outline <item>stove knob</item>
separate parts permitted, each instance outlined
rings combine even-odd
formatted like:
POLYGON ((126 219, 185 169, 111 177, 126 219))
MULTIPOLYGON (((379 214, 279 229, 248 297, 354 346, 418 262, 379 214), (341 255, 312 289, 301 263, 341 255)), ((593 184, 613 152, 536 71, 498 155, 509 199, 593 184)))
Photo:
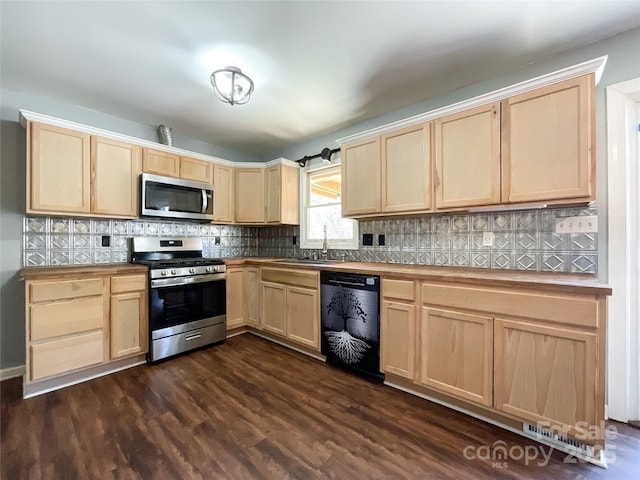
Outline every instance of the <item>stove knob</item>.
POLYGON ((214 268, 210 266, 209 266, 207 267, 206 268, 206 272, 213 272, 214 270, 214 268))
POLYGON ((193 274, 195 273, 195 269, 193 268, 189 268, 189 273, 193 274))
POLYGON ((169 272, 173 275, 175 275, 179 272, 175 269, 173 269, 169 272))
POLYGON ((167 271, 166 270, 162 270, 160 273, 161 276, 165 276, 167 275, 167 271))

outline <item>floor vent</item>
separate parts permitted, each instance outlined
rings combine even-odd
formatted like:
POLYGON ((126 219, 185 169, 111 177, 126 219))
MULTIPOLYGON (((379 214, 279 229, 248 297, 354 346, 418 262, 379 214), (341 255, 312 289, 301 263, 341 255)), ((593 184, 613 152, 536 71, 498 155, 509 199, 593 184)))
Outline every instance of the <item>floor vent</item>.
POLYGON ((564 451, 572 453, 578 456, 594 457, 595 451, 594 447, 578 440, 565 436, 546 428, 525 423, 523 425, 523 431, 537 439, 546 441, 555 444, 564 451))

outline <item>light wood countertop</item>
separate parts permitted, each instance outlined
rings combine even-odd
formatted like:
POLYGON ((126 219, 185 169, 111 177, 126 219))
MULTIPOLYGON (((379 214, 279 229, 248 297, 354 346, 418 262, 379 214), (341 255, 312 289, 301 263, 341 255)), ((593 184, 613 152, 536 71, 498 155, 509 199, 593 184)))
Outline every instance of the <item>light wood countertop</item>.
POLYGON ((359 273, 404 279, 416 279, 428 281, 447 282, 459 282, 488 287, 524 287, 573 293, 611 295, 612 290, 610 286, 600 281, 596 276, 588 274, 577 274, 489 269, 447 267, 396 264, 363 262, 340 262, 320 265, 305 263, 293 263, 292 259, 251 257, 244 258, 225 259, 227 266, 257 265, 262 266, 268 265, 274 267, 359 273))
POLYGON ((116 263, 114 264, 74 265, 39 267, 24 267, 19 271, 21 279, 28 280, 34 280, 52 277, 67 277, 83 275, 90 276, 129 274, 147 274, 148 270, 146 266, 124 263, 116 263))

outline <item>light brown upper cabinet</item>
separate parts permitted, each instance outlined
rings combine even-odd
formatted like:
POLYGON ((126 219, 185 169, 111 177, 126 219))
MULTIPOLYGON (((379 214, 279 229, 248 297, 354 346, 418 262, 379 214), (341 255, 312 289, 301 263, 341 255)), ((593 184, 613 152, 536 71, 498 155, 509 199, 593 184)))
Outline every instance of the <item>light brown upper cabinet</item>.
POLYGON ((90 135, 85 133, 40 123, 30 122, 28 128, 27 195, 27 213, 90 213, 90 135))
POLYGON ((552 85, 506 99, 502 102, 503 128, 503 161, 502 202, 508 203, 578 198, 595 199, 594 177, 595 173, 594 129, 594 75, 588 75, 552 85))
POLYGON ((147 148, 143 148, 143 172, 148 173, 165 176, 176 177, 180 177, 180 156, 178 155, 158 150, 147 148))
POLYGON ((342 184, 341 188, 342 206, 342 216, 362 216, 381 212, 381 174, 380 151, 380 137, 376 137, 342 147, 341 156, 342 160, 341 164, 342 184))
POLYGON ((143 172, 147 173, 184 179, 209 184, 213 184, 213 173, 214 163, 189 157, 180 156, 176 154, 148 148, 143 148, 143 172))
POLYGON ((208 184, 213 184, 213 167, 215 165, 211 162, 196 159, 188 157, 180 157, 180 178, 208 184))
POLYGON ((30 123, 30 157, 28 162, 27 203, 27 212, 32 213, 95 215, 113 217, 136 218, 139 212, 139 194, 138 177, 142 168, 141 147, 118 141, 58 127, 37 123, 30 123))
POLYGON ((435 154, 436 166, 435 175, 436 209, 443 209, 496 204, 500 203, 500 103, 493 103, 454 114, 435 120, 435 154))
POLYGON ((234 219, 234 180, 233 167, 217 164, 212 164, 213 168, 214 201, 214 222, 219 223, 233 223, 234 219))
POLYGON ((299 224, 299 168, 286 165, 277 165, 268 168, 266 172, 266 219, 267 223, 289 224, 295 225, 299 224))
POLYGON ((259 168, 239 168, 235 170, 235 212, 236 222, 241 223, 264 223, 266 218, 265 205, 265 169, 259 168))
POLYGON ((416 212, 427 211, 432 208, 432 200, 431 123, 410 127, 383 135, 381 139, 382 173, 382 212, 416 212))
POLYGON ((133 218, 137 217, 139 213, 139 182, 138 178, 142 169, 142 147, 102 137, 91 136, 91 168, 92 176, 91 199, 91 212, 104 215, 133 218))

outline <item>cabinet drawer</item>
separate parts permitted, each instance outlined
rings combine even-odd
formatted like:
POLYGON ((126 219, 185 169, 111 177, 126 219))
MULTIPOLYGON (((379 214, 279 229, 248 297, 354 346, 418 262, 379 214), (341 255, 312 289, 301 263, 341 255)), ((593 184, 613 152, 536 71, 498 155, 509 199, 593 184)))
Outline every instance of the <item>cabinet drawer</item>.
POLYGON ((382 281, 382 295, 386 298, 392 298, 410 301, 415 301, 414 283, 413 281, 399 280, 395 280, 383 278, 382 281))
POLYGON ((90 297, 61 302, 29 305, 30 316, 30 337, 32 341, 102 328, 104 316, 103 296, 98 297, 90 297))
POLYGON ((103 278, 93 278, 91 279, 80 279, 64 281, 39 282, 30 284, 29 301, 33 303, 40 302, 69 299, 103 294, 103 278))
POLYGON ((99 331, 30 346, 31 364, 31 380, 35 380, 53 375, 60 374, 103 362, 103 332, 99 331))
POLYGON ((319 273, 299 270, 280 269, 262 268, 261 279, 263 281, 284 284, 288 284, 303 287, 317 289, 318 285, 319 273))
POLYGON ((111 294, 126 292, 144 290, 146 289, 147 281, 147 275, 128 275, 126 276, 117 276, 111 278, 111 294))
POLYGON ((461 287, 430 284, 424 283, 422 287, 422 300, 424 304, 461 308, 471 308, 476 311, 488 312, 494 315, 505 315, 529 318, 593 328, 598 327, 598 305, 595 298, 537 292, 528 292, 470 287, 461 287))

